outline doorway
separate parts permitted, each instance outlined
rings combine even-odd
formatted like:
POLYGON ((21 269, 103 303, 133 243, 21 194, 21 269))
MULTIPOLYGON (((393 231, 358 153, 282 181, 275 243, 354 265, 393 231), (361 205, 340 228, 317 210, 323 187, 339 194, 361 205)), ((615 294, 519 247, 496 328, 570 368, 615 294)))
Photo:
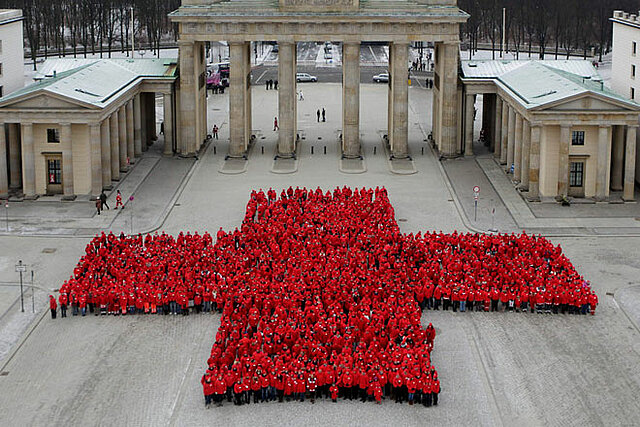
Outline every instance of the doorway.
POLYGON ((571 159, 570 163, 569 180, 569 195, 575 197, 583 198, 585 196, 584 185, 584 179, 585 163, 584 159, 571 159))
POLYGON ((61 155, 49 155, 46 157, 47 179, 47 186, 46 191, 48 195, 58 194, 62 194, 63 190, 62 179, 62 160, 61 155))

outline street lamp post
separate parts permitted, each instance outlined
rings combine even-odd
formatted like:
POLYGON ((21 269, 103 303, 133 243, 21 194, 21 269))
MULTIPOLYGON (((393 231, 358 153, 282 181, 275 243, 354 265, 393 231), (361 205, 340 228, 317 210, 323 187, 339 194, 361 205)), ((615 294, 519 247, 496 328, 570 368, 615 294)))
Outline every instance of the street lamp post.
POLYGON ((9 217, 8 212, 9 206, 8 199, 5 203, 5 209, 6 227, 6 231, 9 232, 9 217))
POLYGON ((35 298, 34 293, 35 295, 34 280, 34 272, 35 271, 31 270, 31 281, 32 299, 32 313, 35 313, 35 298))

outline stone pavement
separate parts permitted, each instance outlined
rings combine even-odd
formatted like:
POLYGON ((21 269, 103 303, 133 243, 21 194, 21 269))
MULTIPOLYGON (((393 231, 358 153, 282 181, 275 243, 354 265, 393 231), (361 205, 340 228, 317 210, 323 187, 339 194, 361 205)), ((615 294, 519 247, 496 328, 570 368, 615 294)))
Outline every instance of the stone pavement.
MULTIPOLYGON (((596 316, 554 316, 514 313, 463 313, 424 312, 423 323, 433 322, 438 332, 433 358, 442 380, 441 402, 437 408, 410 407, 385 401, 382 406, 357 402, 278 403, 205 409, 199 381, 219 323, 219 315, 108 317, 88 317, 51 320, 46 313, 46 293, 37 294, 39 315, 33 324, 10 303, 8 315, 0 318, 0 338, 13 334, 10 352, 0 363, 0 419, 27 425, 63 424, 196 425, 211 423, 230 425, 563 425, 630 425, 640 414, 640 334, 638 327, 640 248, 637 237, 578 236, 552 236, 596 291, 601 301, 596 316), (23 328, 9 328, 9 318, 23 328)), ((148 215, 163 217, 159 229, 174 234, 184 230, 216 232, 219 227, 229 230, 240 225, 251 189, 260 188, 360 186, 387 186, 402 232, 464 230, 488 227, 486 211, 496 205, 496 227, 507 232, 518 226, 497 193, 474 159, 459 159, 440 163, 424 140, 430 129, 430 92, 417 86, 410 89, 410 148, 417 174, 392 175, 382 148, 381 130, 386 127, 386 86, 361 85, 363 144, 367 172, 360 174, 339 173, 340 158, 336 134, 340 126, 340 85, 324 85, 305 88, 305 106, 298 106, 306 137, 301 143, 298 172, 286 175, 270 173, 277 134, 271 130, 276 93, 254 90, 254 127, 262 133, 250 154, 246 172, 235 175, 219 173, 227 149, 226 95, 209 97, 209 114, 221 128, 220 139, 208 145, 198 160, 163 159, 136 188, 134 202, 155 203, 162 213, 145 210, 135 214, 134 227, 148 215), (469 218, 470 183, 483 178, 481 200, 485 214, 474 223, 469 218), (315 123, 315 108, 325 105, 329 122, 315 123)), ((89 239, 62 233, 48 237, 0 236, 0 283, 15 286, 17 276, 12 268, 19 257, 34 267, 38 284, 49 291, 68 277, 89 239)), ((127 229, 127 209, 113 220, 120 229, 127 229)))

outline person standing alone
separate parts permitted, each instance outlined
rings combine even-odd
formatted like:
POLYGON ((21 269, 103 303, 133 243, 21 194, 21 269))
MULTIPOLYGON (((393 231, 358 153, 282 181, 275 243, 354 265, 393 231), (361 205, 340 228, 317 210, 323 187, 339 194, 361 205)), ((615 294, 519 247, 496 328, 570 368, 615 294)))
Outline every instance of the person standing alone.
POLYGON ((274 131, 279 130, 278 121, 277 117, 274 117, 274 129, 273 129, 274 131))
POLYGON ((51 295, 49 295, 49 299, 51 314, 52 319, 56 319, 56 315, 57 305, 55 298, 51 295))
POLYGON ((317 122, 320 122, 320 119, 321 113, 319 108, 317 111, 317 122))

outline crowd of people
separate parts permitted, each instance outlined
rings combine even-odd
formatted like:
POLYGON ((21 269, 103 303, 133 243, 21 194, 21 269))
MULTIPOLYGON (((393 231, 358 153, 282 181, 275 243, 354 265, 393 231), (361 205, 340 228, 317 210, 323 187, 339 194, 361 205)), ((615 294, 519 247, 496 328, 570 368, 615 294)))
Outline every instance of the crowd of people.
POLYGON ((99 314, 182 314, 221 311, 221 320, 202 381, 206 404, 232 402, 238 405, 276 400, 357 399, 380 402, 384 399, 428 406, 437 404, 441 385, 431 358, 436 332, 431 324, 425 328, 421 325, 422 310, 485 311, 526 311, 593 314, 598 299, 559 248, 544 238, 527 235, 488 235, 432 232, 401 234, 385 188, 351 190, 347 187, 330 192, 290 188, 278 194, 273 190, 252 192, 241 227, 231 232, 218 231, 215 240, 208 233, 181 233, 175 238, 165 233, 143 236, 100 234, 89 244, 72 277, 60 289, 59 301, 64 318, 69 304, 74 315, 99 314))

